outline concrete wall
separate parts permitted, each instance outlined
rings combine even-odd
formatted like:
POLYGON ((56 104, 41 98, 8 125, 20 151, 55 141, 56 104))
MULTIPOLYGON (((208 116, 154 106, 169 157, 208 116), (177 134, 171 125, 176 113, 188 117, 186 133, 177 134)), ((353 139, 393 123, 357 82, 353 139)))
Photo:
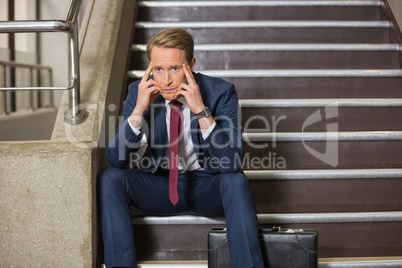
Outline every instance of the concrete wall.
POLYGON ((130 41, 136 4, 135 0, 96 0, 81 56, 81 88, 84 106, 88 109, 89 115, 85 122, 75 126, 65 125, 63 118, 68 106, 68 93, 64 93, 51 141, 0 142, 0 267, 94 267, 97 251, 96 178, 97 174, 105 167, 104 147, 109 137, 102 125, 107 118, 115 118, 119 109, 120 97, 123 86, 127 57, 130 47, 130 41))
POLYGON ((38 140, 50 140, 54 125, 55 120, 57 113, 57 109, 53 108, 49 108, 45 109, 41 109, 34 112, 29 112, 31 111, 16 113, 12 113, 8 116, 0 116, 0 141, 15 141, 38 140))
POLYGON ((402 1, 400 0, 387 0, 394 16, 397 22, 400 29, 402 28, 402 1))
POLYGON ((93 244, 94 235, 93 212, 93 192, 92 173, 93 168, 91 150, 79 149, 69 143, 41 142, 22 142, 16 143, 0 144, 0 161, 1 165, 0 174, 0 239, 0 267, 91 267, 95 248, 93 244))

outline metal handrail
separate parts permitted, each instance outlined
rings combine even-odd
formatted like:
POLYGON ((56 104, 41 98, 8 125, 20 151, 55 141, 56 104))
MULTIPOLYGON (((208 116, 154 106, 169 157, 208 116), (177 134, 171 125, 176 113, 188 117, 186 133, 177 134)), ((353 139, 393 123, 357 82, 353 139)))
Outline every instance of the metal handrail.
POLYGON ((65 20, 66 21, 73 23, 75 23, 78 16, 79 10, 80 10, 81 2, 83 0, 77 0, 79 1, 72 0, 70 3, 70 4, 65 20))
POLYGON ((92 14, 94 7, 95 0, 88 0, 85 13, 81 21, 80 20, 81 27, 80 25, 79 45, 80 43, 79 52, 81 53, 83 45, 84 44, 87 33, 88 27, 89 22, 92 16, 92 14))
MULTIPOLYGON (((87 116, 86 111, 80 108, 80 92, 79 59, 78 28, 77 17, 81 6, 82 0, 71 0, 69 8, 65 20, 24 21, 0 21, 0 33, 15 33, 38 32, 63 32, 68 34, 68 55, 68 67, 69 83, 67 87, 48 87, 47 90, 70 90, 70 98, 69 111, 66 112, 65 117, 65 121, 70 124, 78 124, 84 122, 87 116)), ((27 90, 36 90, 39 88, 31 87, 24 88, 4 87, 0 89, 1 90, 18 90, 22 89, 27 90)))
MULTIPOLYGON (((71 22, 58 20, 37 21, 31 20, 25 20, 21 21, 0 21, 0 33, 20 33, 41 32, 71 32, 74 28, 71 22)), ((80 1, 82 0, 77 0, 80 1)))
POLYGON ((49 66, 47 66, 39 64, 33 64, 21 63, 6 61, 0 61, 0 65, 7 66, 15 67, 30 68, 46 69, 50 71, 51 71, 52 68, 49 66))
MULTIPOLYGON (((12 90, 31 90, 30 99, 30 105, 29 109, 34 111, 33 101, 33 97, 32 90, 48 90, 49 87, 34 87, 32 79, 33 79, 33 70, 43 70, 47 72, 49 76, 49 85, 52 86, 53 84, 53 72, 51 67, 38 64, 30 64, 20 63, 5 61, 0 61, 0 65, 3 69, 2 73, 3 81, 3 87, 7 86, 6 85, 6 67, 21 68, 29 69, 30 73, 30 87, 13 87, 12 90)), ((0 114, 8 114, 7 108, 7 104, 5 95, 5 91, 0 91, 3 99, 3 105, 0 109, 0 114)), ((50 91, 51 95, 50 96, 49 107, 54 107, 52 91, 50 91)))

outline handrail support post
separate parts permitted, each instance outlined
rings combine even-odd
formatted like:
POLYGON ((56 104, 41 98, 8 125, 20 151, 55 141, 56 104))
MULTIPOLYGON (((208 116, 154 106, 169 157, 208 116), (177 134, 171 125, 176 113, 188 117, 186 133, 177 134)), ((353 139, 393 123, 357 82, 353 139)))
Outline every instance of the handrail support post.
MULTIPOLYGON (((6 91, 0 91, 0 101, 2 105, 0 105, 0 115, 7 115, 9 114, 7 108, 7 95, 6 91)), ((0 66, 3 69, 1 73, 2 75, 2 79, 0 80, 2 85, 0 86, 5 87, 6 87, 6 66, 0 66)))
POLYGON ((87 115, 86 111, 83 109, 81 109, 80 96, 80 77, 79 58, 78 31, 78 27, 77 22, 72 24, 72 29, 68 36, 68 49, 69 55, 68 59, 69 75, 70 85, 72 85, 72 89, 70 90, 69 101, 69 110, 65 114, 65 122, 73 125, 82 123, 86 119, 87 115))

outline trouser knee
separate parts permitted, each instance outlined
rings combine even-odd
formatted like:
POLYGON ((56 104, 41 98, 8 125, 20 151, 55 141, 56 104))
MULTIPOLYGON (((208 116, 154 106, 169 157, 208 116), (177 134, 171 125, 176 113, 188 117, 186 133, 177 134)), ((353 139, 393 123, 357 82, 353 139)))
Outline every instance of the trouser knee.
POLYGON ((98 194, 102 197, 108 196, 110 194, 115 194, 117 190, 121 189, 123 186, 124 175, 121 169, 110 167, 108 167, 99 174, 97 178, 97 188, 98 194))
POLYGON ((249 190, 249 183, 247 179, 243 173, 230 173, 228 174, 223 174, 221 180, 220 185, 221 193, 228 192, 232 193, 233 194, 239 194, 243 192, 248 192, 249 190))

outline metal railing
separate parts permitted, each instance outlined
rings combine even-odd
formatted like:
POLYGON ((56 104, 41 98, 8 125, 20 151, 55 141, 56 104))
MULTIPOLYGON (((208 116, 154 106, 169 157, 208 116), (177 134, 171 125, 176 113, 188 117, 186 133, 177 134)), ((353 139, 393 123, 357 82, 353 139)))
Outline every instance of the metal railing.
MULTIPOLYGON (((51 87, 53 84, 53 79, 52 68, 48 66, 45 66, 37 64, 25 64, 12 62, 0 61, 0 73, 1 81, 0 85, 3 89, 7 87, 7 68, 14 68, 27 69, 29 72, 29 86, 31 90, 29 92, 29 104, 28 110, 35 111, 34 102, 34 93, 33 95, 34 90, 42 89, 45 87, 34 87, 34 73, 46 72, 49 74, 47 75, 48 79, 47 84, 51 87)), ((6 115, 10 113, 7 108, 7 104, 6 91, 2 90, 4 91, 0 91, 1 103, 3 104, 0 108, 0 115, 4 114, 6 115)), ((49 90, 50 94, 49 95, 48 107, 54 107, 53 100, 53 91, 49 90)), ((44 84, 41 81, 40 84, 44 84)), ((15 90, 15 88, 12 89, 15 90)))
POLYGON ((70 90, 69 109, 65 115, 65 121, 70 124, 78 124, 84 122, 87 116, 86 111, 80 108, 80 88, 79 51, 78 28, 77 18, 82 0, 71 0, 70 5, 65 20, 23 21, 0 21, 0 33, 11 33, 56 32, 65 32, 68 36, 68 70, 69 84, 65 87, 2 87, 0 90, 70 90))

